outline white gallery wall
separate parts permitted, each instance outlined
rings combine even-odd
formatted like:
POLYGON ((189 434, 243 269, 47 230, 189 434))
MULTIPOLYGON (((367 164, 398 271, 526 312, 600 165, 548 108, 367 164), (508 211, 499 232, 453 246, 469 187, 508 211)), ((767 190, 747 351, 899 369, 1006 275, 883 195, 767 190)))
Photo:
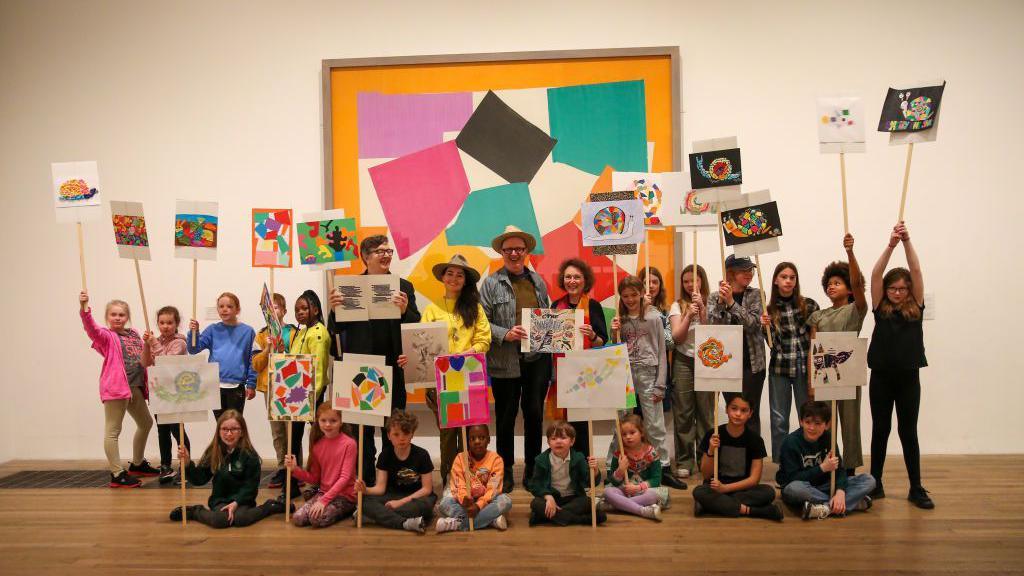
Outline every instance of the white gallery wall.
MULTIPOLYGON (((321 59, 332 58, 679 45, 681 55, 682 143, 686 154, 693 140, 737 134, 743 153, 746 190, 770 188, 780 207, 785 229, 782 252, 761 258, 767 275, 782 259, 798 263, 806 294, 826 304, 818 279, 826 262, 843 257, 838 158, 817 153, 814 97, 842 92, 863 95, 869 125, 877 118, 887 86, 920 79, 947 78, 938 142, 915 147, 906 220, 922 260, 927 292, 935 293, 937 318, 924 324, 929 367, 922 374, 921 442, 924 453, 1018 453, 1024 451, 1024 354, 1020 354, 1017 295, 1024 276, 1017 244, 1021 227, 1016 168, 1024 153, 1018 99, 1024 88, 1023 3, 938 1, 912 10, 887 2, 520 1, 503 8, 484 2, 102 2, 6 0, 0 4, 0 188, 4 215, 0 243, 6 250, 2 286, 6 353, 0 421, 0 462, 12 458, 102 458, 102 416, 97 383, 101 357, 91 350, 77 318, 78 264, 74 226, 55 224, 49 186, 51 161, 98 160, 104 199, 143 201, 155 260, 141 264, 150 310, 173 303, 187 316, 191 305, 191 262, 172 258, 171 224, 175 198, 219 201, 221 229, 218 262, 199 262, 200 320, 222 290, 242 296, 242 320, 259 328, 258 295, 267 271, 249 267, 250 207, 290 206, 299 214, 322 206, 321 59)), ((867 275, 896 218, 905 152, 868 127, 868 153, 847 157, 850 221, 858 256, 867 275)), ((141 327, 141 311, 131 261, 118 259, 108 219, 85 225, 86 264, 97 320, 109 298, 126 298, 141 327)), ((277 273, 277 289, 293 300, 304 288, 322 288, 321 275, 298 268, 277 273)), ((260 454, 273 455, 268 428, 250 403, 251 428, 260 454)), ((717 245, 707 234, 698 258, 717 280, 717 245)), ((213 424, 189 426, 196 444, 207 442, 213 424)), ((128 458, 134 425, 126 419, 121 455, 128 458)), ((870 414, 864 402, 864 448, 870 439, 870 414)), ((156 459, 155 430, 147 453, 156 459)), ((890 449, 900 451, 894 428, 890 449)), ((767 390, 762 420, 767 423, 767 390)))

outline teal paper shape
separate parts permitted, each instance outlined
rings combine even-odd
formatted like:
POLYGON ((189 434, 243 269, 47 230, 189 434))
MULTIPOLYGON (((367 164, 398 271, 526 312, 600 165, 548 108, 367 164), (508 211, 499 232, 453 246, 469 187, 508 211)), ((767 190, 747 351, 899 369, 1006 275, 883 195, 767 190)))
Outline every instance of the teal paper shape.
POLYGON ((463 245, 485 247, 490 247, 493 239, 504 232, 506 226, 511 224, 532 235, 538 241, 534 254, 543 254, 543 244, 527 183, 512 183, 472 192, 467 198, 457 219, 446 231, 447 241, 450 246, 463 245))
POLYGON ((552 161, 568 164, 591 174, 600 175, 606 165, 610 165, 617 171, 647 171, 647 144, 644 82, 640 80, 553 88, 548 88, 548 103, 551 134, 557 141, 552 153, 552 161))

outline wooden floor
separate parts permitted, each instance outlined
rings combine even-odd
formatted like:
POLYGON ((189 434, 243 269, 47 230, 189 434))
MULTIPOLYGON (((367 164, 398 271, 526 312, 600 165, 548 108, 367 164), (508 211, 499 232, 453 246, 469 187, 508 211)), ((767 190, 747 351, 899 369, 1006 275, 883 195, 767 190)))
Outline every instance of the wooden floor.
MULTIPOLYGON (((507 533, 485 530, 472 534, 417 535, 367 526, 357 531, 349 521, 323 530, 287 526, 279 515, 248 528, 217 531, 194 523, 185 528, 168 520, 167 513, 179 501, 176 489, 140 490, 79 489, 0 490, 0 575, 188 574, 432 574, 446 576, 456 573, 537 575, 674 574, 742 573, 749 574, 1024 574, 1024 456, 932 456, 924 458, 925 483, 938 505, 934 511, 918 510, 905 500, 907 485, 901 459, 891 458, 887 465, 886 488, 889 498, 879 501, 871 511, 839 519, 805 522, 789 513, 782 524, 746 519, 693 518, 690 491, 672 491, 673 504, 662 523, 617 514, 595 531, 588 527, 527 527, 528 495, 517 486, 507 533)), ((97 462, 15 462, 0 465, 0 476, 19 470, 101 467, 97 462)), ((205 502, 208 490, 189 491, 193 503, 205 502)), ((263 491, 259 498, 272 497, 276 492, 263 491)))

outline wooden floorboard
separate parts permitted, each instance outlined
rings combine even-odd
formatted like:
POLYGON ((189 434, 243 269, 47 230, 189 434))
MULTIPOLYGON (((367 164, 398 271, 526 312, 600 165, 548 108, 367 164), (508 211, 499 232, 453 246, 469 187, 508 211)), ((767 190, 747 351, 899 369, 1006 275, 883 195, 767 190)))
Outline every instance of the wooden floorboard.
MULTIPOLYGON (((416 535, 369 526, 357 531, 349 521, 323 530, 285 526, 282 516, 271 517, 252 527, 217 531, 194 523, 185 528, 168 520, 167 512, 178 503, 178 490, 40 489, 0 489, 0 575, 181 574, 435 574, 599 575, 696 574, 1023 574, 1024 566, 1024 456, 930 456, 923 459, 924 480, 938 506, 934 511, 918 510, 905 500, 907 484, 900 458, 887 462, 886 490, 889 497, 878 502, 871 511, 839 519, 803 522, 789 511, 783 524, 745 519, 693 518, 690 491, 672 491, 673 504, 661 524, 630 516, 611 515, 607 524, 595 531, 588 527, 527 527, 529 496, 517 485, 507 533, 485 530, 472 534, 416 535)), ((81 469, 102 466, 97 462, 68 461, 60 462, 18 461, 0 465, 0 477, 18 470, 81 469)), ((205 501, 209 491, 197 489, 189 492, 192 504, 205 501)), ((260 499, 276 496, 276 491, 261 490, 260 499)))

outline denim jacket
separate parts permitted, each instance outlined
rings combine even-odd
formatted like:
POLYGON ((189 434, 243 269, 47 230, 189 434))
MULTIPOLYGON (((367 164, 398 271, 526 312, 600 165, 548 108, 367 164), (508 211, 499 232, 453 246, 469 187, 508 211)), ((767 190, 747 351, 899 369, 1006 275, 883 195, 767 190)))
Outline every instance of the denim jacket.
MULTIPOLYGON (((520 376, 519 362, 521 345, 518 341, 510 342, 504 340, 506 334, 515 325, 516 311, 516 301, 508 270, 503 268, 485 278, 480 289, 481 303, 491 324, 492 345, 487 354, 488 373, 491 377, 504 378, 515 378, 520 376)), ((540 275, 530 269, 525 269, 534 285, 539 307, 544 308, 551 307, 546 285, 540 275)), ((530 361, 539 358, 539 353, 524 354, 524 360, 530 361)))

